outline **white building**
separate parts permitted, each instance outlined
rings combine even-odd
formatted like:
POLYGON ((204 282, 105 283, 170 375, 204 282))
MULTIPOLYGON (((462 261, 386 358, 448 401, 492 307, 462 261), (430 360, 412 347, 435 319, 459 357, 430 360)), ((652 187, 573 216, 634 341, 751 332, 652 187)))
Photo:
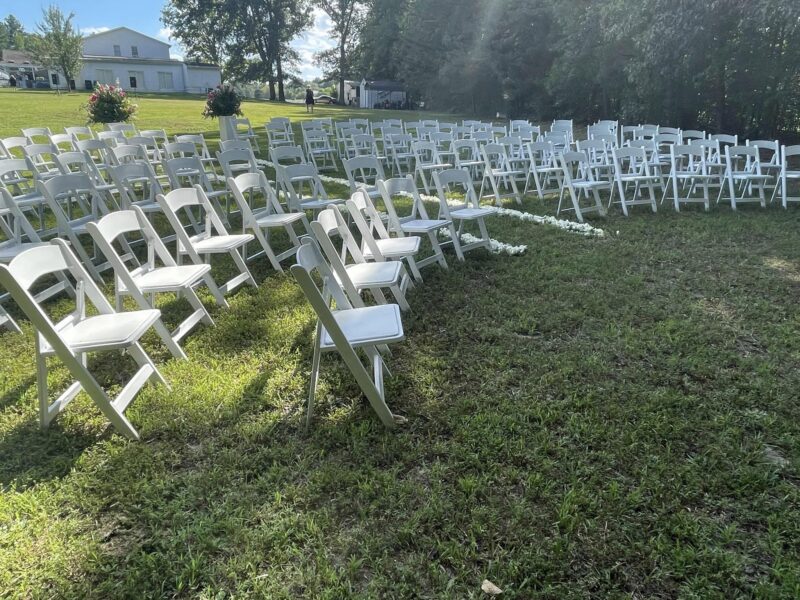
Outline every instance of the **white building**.
MULTIPOLYGON (((96 83, 120 84, 124 89, 142 92, 176 92, 203 93, 222 82, 219 66, 178 60, 170 58, 170 44, 124 27, 118 28, 86 36, 83 42, 83 63, 81 73, 73 85, 78 89, 91 89, 96 83)), ((17 79, 30 81, 29 87, 49 87, 66 88, 67 83, 60 73, 46 71, 32 64, 23 52, 3 51, 0 60, 0 70, 23 75, 17 79), (9 61, 6 56, 12 57, 9 61)))

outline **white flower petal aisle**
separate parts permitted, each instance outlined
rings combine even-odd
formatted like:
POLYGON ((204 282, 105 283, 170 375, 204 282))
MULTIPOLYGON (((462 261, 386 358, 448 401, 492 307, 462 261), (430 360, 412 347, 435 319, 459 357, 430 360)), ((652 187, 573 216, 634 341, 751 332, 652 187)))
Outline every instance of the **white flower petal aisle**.
MULTIPOLYGON (((527 249, 527 245, 520 245, 516 246, 499 241, 495 239, 489 239, 491 253, 498 254, 506 254, 510 256, 516 256, 524 254, 527 249)), ((469 233, 461 233, 459 237, 461 242, 466 245, 480 241, 481 239, 469 233)), ((445 228, 438 229, 439 234, 450 239, 451 235, 449 229, 445 228)))

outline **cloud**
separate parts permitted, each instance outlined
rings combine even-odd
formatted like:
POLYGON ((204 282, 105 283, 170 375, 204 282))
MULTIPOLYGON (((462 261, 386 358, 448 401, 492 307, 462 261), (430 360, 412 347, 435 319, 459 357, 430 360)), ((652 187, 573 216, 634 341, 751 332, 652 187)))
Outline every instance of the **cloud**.
POLYGON ((164 41, 168 42, 172 40, 172 36, 173 32, 170 27, 161 27, 155 37, 164 41))
POLYGON ((318 52, 332 48, 336 45, 330 34, 332 26, 331 20, 325 12, 317 7, 314 11, 314 21, 311 27, 293 40, 291 45, 298 52, 300 59, 298 69, 299 76, 304 79, 312 79, 322 75, 322 71, 316 63, 314 55, 318 52))
POLYGON ((105 26, 101 26, 97 27, 85 27, 80 29, 80 33, 85 36, 91 35, 104 32, 109 30, 112 28, 105 26))

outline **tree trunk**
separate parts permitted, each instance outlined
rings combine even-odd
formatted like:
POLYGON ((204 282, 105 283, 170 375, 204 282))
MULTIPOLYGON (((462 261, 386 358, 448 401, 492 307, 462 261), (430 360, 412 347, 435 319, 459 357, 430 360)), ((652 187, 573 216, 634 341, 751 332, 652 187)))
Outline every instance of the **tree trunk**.
POLYGON ((284 74, 282 68, 282 60, 279 54, 276 58, 276 71, 278 86, 278 100, 285 103, 284 78, 284 74))
POLYGON ((339 61, 339 104, 346 104, 345 95, 345 47, 343 42, 339 47, 340 52, 339 61))
POLYGON ((274 75, 270 74, 268 77, 269 93, 269 99, 272 101, 276 100, 276 96, 275 79, 274 75))

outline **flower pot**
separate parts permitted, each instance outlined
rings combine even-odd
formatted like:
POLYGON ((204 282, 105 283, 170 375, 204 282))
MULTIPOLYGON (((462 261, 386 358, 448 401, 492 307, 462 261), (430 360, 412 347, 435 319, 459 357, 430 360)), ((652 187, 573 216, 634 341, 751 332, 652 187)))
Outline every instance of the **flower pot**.
POLYGON ((235 116, 219 116, 220 134, 220 141, 234 140, 238 138, 236 131, 235 116))

